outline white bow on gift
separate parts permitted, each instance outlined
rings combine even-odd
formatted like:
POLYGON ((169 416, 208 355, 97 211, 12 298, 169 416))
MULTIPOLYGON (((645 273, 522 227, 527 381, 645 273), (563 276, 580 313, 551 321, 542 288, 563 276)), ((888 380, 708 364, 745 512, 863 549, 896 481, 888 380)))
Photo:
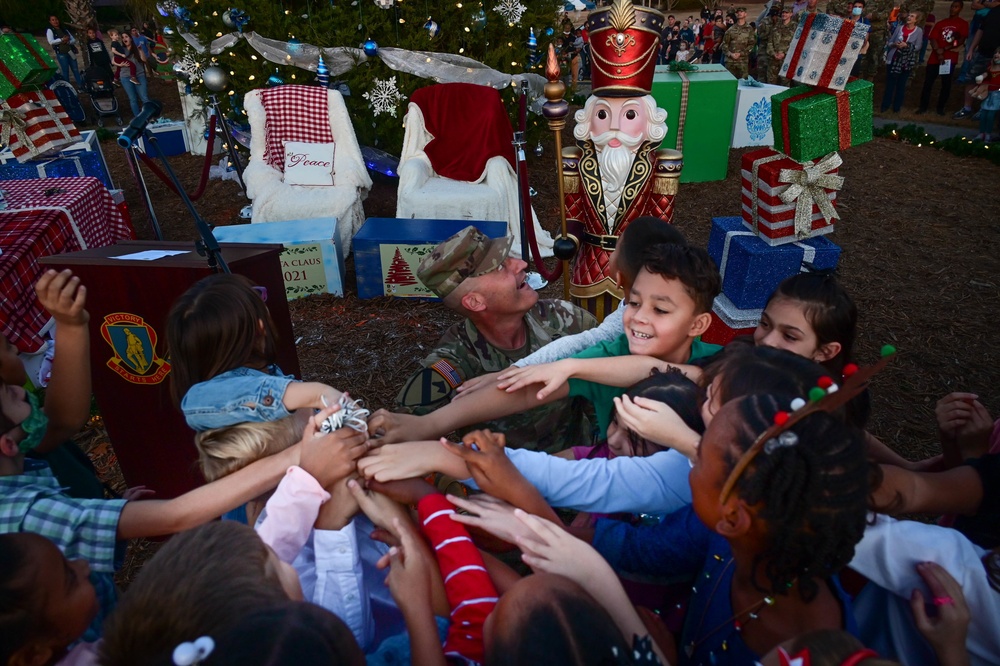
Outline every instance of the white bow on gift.
POLYGON ((803 164, 803 170, 781 169, 779 173, 779 182, 790 184, 778 197, 786 204, 796 203, 794 225, 796 237, 806 238, 812 230, 812 206, 816 205, 824 219, 828 222, 832 219, 841 219, 829 198, 826 190, 840 190, 844 181, 843 177, 830 173, 842 165, 842 159, 835 151, 814 164, 803 164))

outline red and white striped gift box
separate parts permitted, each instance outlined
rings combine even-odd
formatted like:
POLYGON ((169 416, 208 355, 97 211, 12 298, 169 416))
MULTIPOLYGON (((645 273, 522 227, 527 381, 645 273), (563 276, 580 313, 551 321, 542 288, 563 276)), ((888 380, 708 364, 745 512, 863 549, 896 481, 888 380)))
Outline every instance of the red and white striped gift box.
MULTIPOLYGON (((796 242, 808 238, 830 233, 834 230, 834 219, 825 219, 818 206, 814 203, 811 210, 811 230, 806 236, 797 236, 795 232, 795 202, 786 203, 779 197, 790 185, 780 182, 780 171, 789 169, 802 170, 804 165, 769 147, 747 153, 742 157, 741 180, 742 185, 741 212, 744 226, 753 231, 765 242, 773 246, 796 242)), ((836 190, 826 190, 828 198, 835 207, 837 195, 836 190)))
MULTIPOLYGON (((54 92, 50 90, 17 93, 5 101, 0 102, 1 108, 15 112, 25 123, 21 131, 10 127, 9 148, 20 163, 46 155, 66 146, 80 141, 81 135, 64 109, 59 102, 54 92)), ((3 132, 6 138, 8 129, 5 125, 3 132)))

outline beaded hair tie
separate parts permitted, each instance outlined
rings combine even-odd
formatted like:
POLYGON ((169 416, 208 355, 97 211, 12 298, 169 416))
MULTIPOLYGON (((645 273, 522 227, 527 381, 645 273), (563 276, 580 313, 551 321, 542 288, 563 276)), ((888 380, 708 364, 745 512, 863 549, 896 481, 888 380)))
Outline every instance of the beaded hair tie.
POLYGON ((720 501, 726 503, 736 484, 750 464, 763 449, 766 455, 778 449, 798 445, 798 436, 789 429, 809 415, 819 411, 831 412, 840 407, 863 391, 868 385, 870 379, 884 368, 897 350, 892 345, 884 345, 881 351, 882 358, 875 364, 861 369, 852 363, 844 367, 845 379, 842 386, 838 387, 830 377, 821 377, 817 386, 810 390, 808 401, 797 397, 791 404, 792 412, 780 411, 774 416, 774 424, 760 434, 754 442, 739 459, 724 484, 720 496, 720 501))

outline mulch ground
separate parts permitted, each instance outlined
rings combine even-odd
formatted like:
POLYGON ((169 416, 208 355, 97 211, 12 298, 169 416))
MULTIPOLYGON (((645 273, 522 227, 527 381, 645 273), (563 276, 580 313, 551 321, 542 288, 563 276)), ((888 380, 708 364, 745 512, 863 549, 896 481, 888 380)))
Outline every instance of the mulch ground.
MULTIPOLYGON (((1000 222, 1000 167, 972 158, 961 158, 936 150, 877 139, 871 143, 842 152, 845 185, 837 200, 841 219, 831 239, 843 248, 839 274, 860 308, 860 326, 856 357, 862 364, 876 360, 880 346, 889 342, 899 348, 899 359, 874 380, 872 431, 907 458, 920 459, 938 451, 933 410, 937 399, 953 390, 977 392, 992 414, 1000 415, 1000 378, 1000 353, 993 337, 999 292, 1000 258, 994 247, 1000 222)), ((438 304, 381 298, 361 301, 356 296, 352 259, 348 259, 347 296, 340 298, 321 294, 292 302, 291 309, 303 377, 325 382, 363 398, 374 407, 390 406, 401 384, 456 316, 438 304)), ((712 217, 740 214, 739 160, 744 150, 733 150, 726 181, 683 185, 676 201, 675 222, 694 244, 706 245, 712 217)), ((529 174, 537 194, 533 202, 545 228, 556 231, 559 220, 553 145, 550 137, 541 158, 529 153, 529 174)), ((167 240, 192 240, 197 236, 190 215, 175 195, 150 176, 150 193, 167 240)), ((239 223, 238 212, 247 202, 234 182, 211 181, 196 207, 214 226, 239 223)), ((117 183, 124 188, 139 236, 153 238, 135 187, 126 170, 123 151, 109 141, 102 146, 117 183)), ((394 217, 396 180, 378 177, 364 207, 369 217, 394 217)), ((204 158, 187 155, 171 159, 173 166, 189 190, 196 189, 204 158)), ((152 80, 151 94, 165 102, 165 116, 181 119, 175 84, 152 80)), ((562 285, 549 285, 542 297, 561 297, 562 285)), ((99 444, 107 436, 95 435, 89 441, 99 444)))

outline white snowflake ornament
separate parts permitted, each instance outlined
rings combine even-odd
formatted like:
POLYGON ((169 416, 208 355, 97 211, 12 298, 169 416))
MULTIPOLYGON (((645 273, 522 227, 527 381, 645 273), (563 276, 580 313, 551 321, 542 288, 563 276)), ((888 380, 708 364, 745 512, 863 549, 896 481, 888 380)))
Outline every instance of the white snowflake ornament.
POLYGON ((392 76, 388 80, 374 79, 374 85, 372 89, 362 95, 369 103, 372 109, 373 115, 377 116, 383 113, 387 113, 395 118, 397 115, 397 108, 400 101, 406 97, 397 89, 396 77, 392 76))
POLYGON ((528 8, 518 0, 500 0, 493 10, 497 12, 512 26, 520 24, 522 16, 528 8))

